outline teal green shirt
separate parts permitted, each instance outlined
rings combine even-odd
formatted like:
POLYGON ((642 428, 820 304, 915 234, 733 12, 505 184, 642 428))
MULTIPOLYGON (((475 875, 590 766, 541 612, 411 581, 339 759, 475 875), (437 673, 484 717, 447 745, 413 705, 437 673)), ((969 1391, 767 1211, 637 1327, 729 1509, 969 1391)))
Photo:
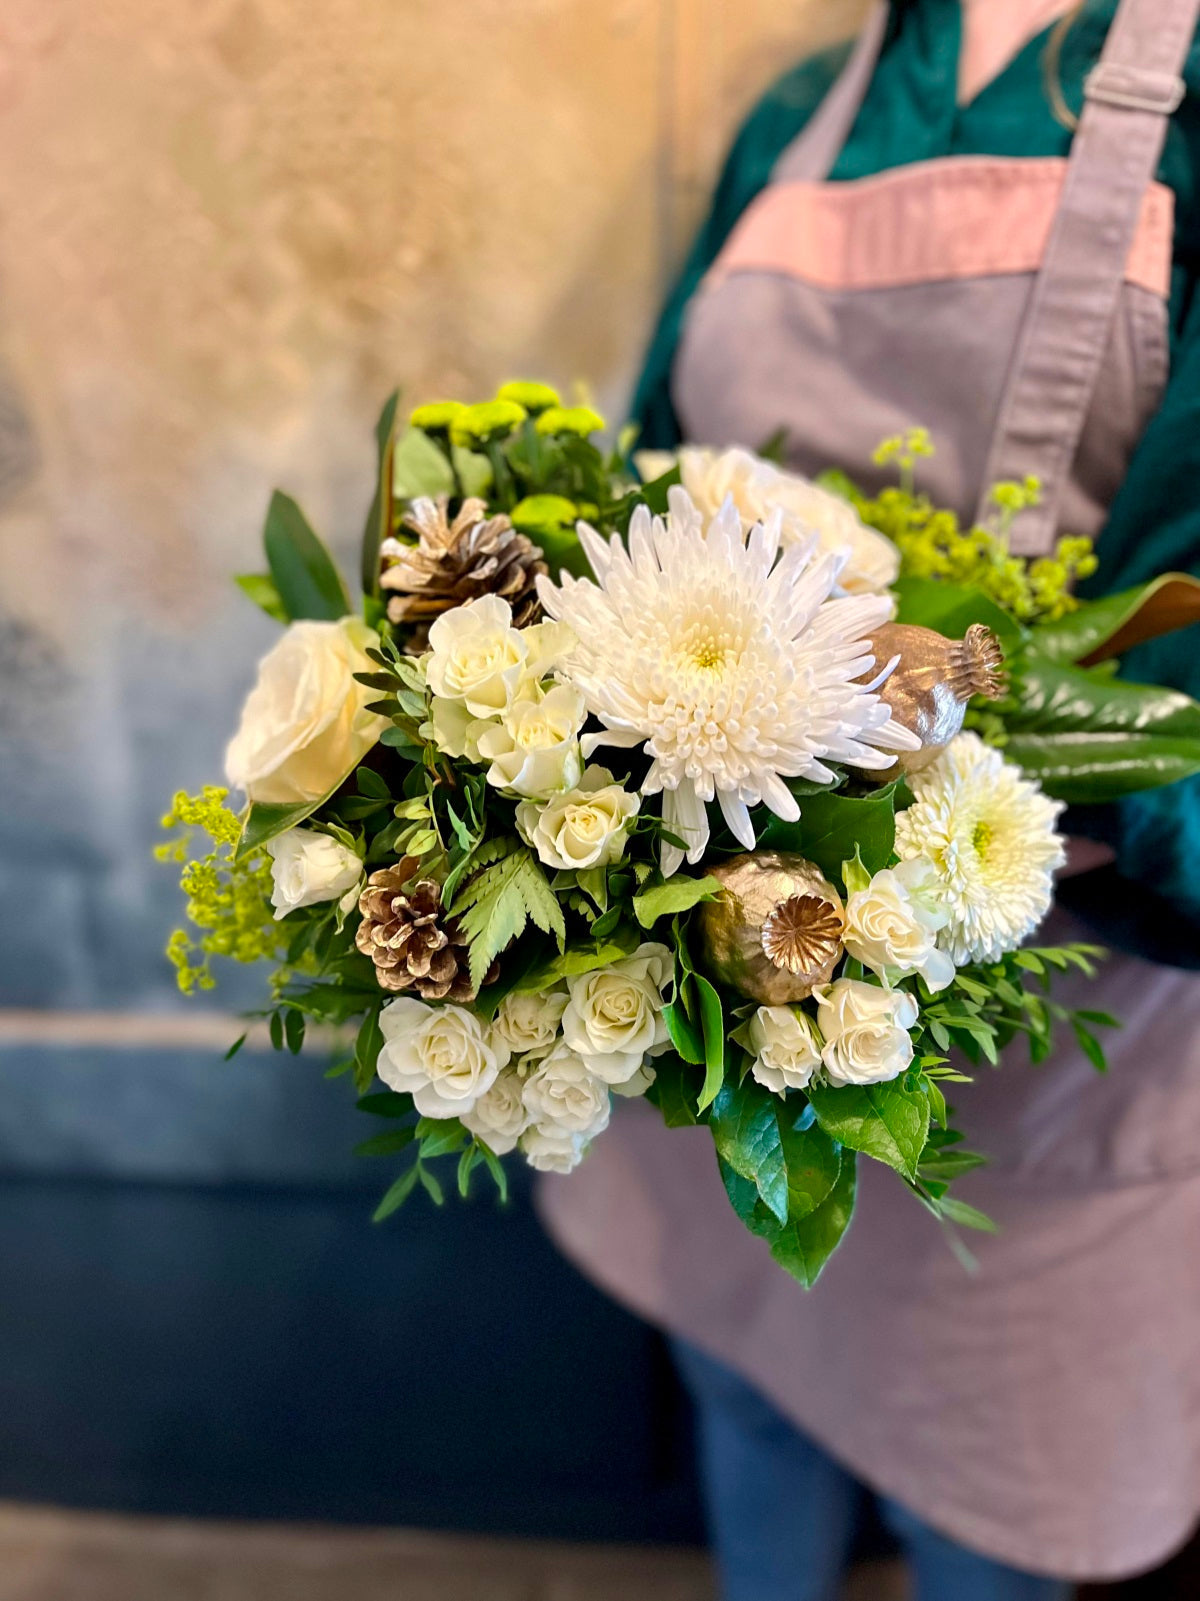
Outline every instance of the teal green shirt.
MULTIPOLYGON (((1036 38, 966 106, 956 104, 961 20, 960 0, 895 0, 872 86, 829 178, 836 183, 901 165, 949 155, 1066 156, 1073 136, 1052 114, 1045 87, 1043 59, 1047 35, 1036 38)), ((1100 571, 1088 587, 1096 594, 1121 589, 1166 570, 1200 571, 1200 310, 1194 294, 1200 262, 1200 212, 1196 191, 1200 162, 1200 44, 1194 44, 1185 71, 1188 95, 1170 124, 1158 175, 1176 196, 1176 228, 1170 309, 1172 371, 1161 408, 1147 428, 1100 540, 1100 571)), ((666 448, 680 442, 680 431, 669 393, 670 371, 687 303, 739 217, 766 184, 777 158, 802 129, 849 55, 849 44, 811 58, 788 73, 760 101, 738 134, 719 181, 710 211, 658 321, 632 407, 646 445, 666 448)), ((1111 936, 1161 958, 1200 966, 1200 778, 1071 817, 1071 828, 1109 839, 1118 852, 1117 872, 1149 893, 1117 896, 1124 913, 1119 927, 1106 918, 1111 936), (1172 908, 1191 928, 1178 926, 1172 908)), ((1200 698, 1200 628, 1194 627, 1131 651, 1122 670, 1131 678, 1170 684, 1200 698)), ((1084 78, 1099 56, 1117 0, 1091 0, 1065 38, 1058 73, 1066 103, 1079 112, 1084 78)), ((1093 874, 1080 900, 1094 913, 1114 900, 1105 874, 1093 874)))

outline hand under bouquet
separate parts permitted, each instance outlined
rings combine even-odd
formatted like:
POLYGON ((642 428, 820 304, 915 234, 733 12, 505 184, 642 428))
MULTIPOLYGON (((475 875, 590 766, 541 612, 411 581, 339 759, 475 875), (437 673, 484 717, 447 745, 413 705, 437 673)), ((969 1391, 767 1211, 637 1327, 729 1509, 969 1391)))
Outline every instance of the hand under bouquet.
POLYGON ((402 1164, 376 1215, 391 1213, 419 1184, 440 1201, 437 1160, 452 1159, 463 1195, 480 1166, 505 1190, 504 1159, 514 1152, 536 1168, 568 1172, 607 1127, 614 1097, 646 1097, 670 1126, 707 1124, 731 1204, 787 1270, 811 1284, 851 1219, 858 1156, 882 1160, 942 1220, 986 1228, 986 1218, 948 1193, 951 1181, 980 1162, 951 1127, 944 1089, 1024 1035, 1036 1063, 1047 1056, 1056 1024, 1069 1026, 1100 1068, 1102 1012, 1067 1012, 1046 993, 1056 969, 1093 966, 1095 947, 1029 947, 1066 856, 1058 822, 1065 801, 1101 801, 1200 771, 1200 707, 1176 692, 1128 684, 1093 664, 1151 633, 1195 618, 1200 584, 1178 576, 1113 599, 1082 605, 1069 590, 1091 561, 1087 542, 1063 540, 1055 557, 1030 564, 1007 554, 1005 523, 1034 487, 998 486, 995 526, 965 531, 912 488, 919 432, 883 447, 899 459, 901 485, 870 501, 844 479, 822 488, 743 450, 629 458, 631 436, 601 449, 602 419, 538 384, 513 383, 483 405, 424 405, 399 429, 394 397, 379 422, 379 477, 365 532, 359 604, 294 502, 276 494, 263 533, 269 571, 238 582, 286 630, 263 662, 227 755, 227 779, 246 801, 236 816, 222 788, 178 797, 168 819, 197 938, 178 930, 168 947, 185 990, 211 985, 211 956, 274 960, 268 1025, 274 1046, 299 1051, 311 1020, 348 1039, 343 1072, 384 1127, 363 1149, 402 1164), (212 836, 209 855, 188 859, 195 826, 212 836))

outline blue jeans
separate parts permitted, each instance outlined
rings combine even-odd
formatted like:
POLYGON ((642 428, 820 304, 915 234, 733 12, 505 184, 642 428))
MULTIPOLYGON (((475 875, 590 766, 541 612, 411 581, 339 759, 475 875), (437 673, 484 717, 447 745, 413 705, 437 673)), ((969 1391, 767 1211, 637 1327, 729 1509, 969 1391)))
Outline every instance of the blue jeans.
MULTIPOLYGON (((674 1356, 697 1410, 701 1467, 723 1601, 837 1601, 866 1489, 799 1431, 741 1377, 683 1342, 675 1341, 674 1356)), ((1021 1572, 966 1549, 933 1530, 896 1502, 878 1499, 882 1519, 901 1544, 912 1570, 915 1601, 1068 1601, 1073 1587, 1061 1581, 1021 1572)))

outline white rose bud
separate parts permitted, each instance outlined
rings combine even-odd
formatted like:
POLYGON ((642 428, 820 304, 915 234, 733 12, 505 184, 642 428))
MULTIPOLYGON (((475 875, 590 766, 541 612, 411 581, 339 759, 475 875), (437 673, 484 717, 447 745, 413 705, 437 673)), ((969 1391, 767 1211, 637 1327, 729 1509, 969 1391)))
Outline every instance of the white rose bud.
POLYGON ((936 946, 936 933, 947 923, 946 913, 922 893, 933 866, 918 857, 897 867, 876 873, 867 887, 848 897, 845 908, 844 944, 847 952, 888 982, 912 974, 920 974, 932 992, 943 990, 954 978, 956 968, 950 957, 936 946))
POLYGON ((623 854, 629 823, 639 809, 639 797, 613 781, 611 773, 602 767, 588 767, 577 787, 553 796, 542 805, 528 800, 518 804, 516 818, 519 833, 534 849, 543 864, 557 870, 585 870, 617 862, 623 854))
POLYGON ((363 863, 357 853, 326 834, 311 829, 293 828, 269 841, 266 848, 272 859, 272 902, 277 920, 302 907, 338 899, 357 887, 363 874, 363 863))
POLYGON ((587 714, 582 695, 570 685, 560 684, 543 694, 532 686, 503 713, 499 722, 481 733, 477 744, 482 758, 491 762, 487 776, 489 783, 530 798, 543 798, 559 790, 570 789, 580 781, 583 763, 577 734, 587 714))
POLYGON ((872 1084, 894 1079, 908 1068, 914 1053, 909 1031, 917 1022, 918 1010, 915 998, 907 992, 890 990, 864 981, 841 979, 812 992, 818 1004, 818 1024, 825 1041, 821 1054, 827 1076, 835 1084, 872 1084))
POLYGON ((508 1069, 501 1072, 489 1089, 479 1096, 471 1110, 460 1114, 460 1119, 464 1126, 497 1156, 502 1156, 512 1151, 530 1122, 523 1100, 523 1078, 514 1070, 508 1069))
POLYGON ((499 596, 488 595, 442 613, 429 628, 430 653, 425 659, 426 678, 435 696, 461 701, 473 717, 486 718, 505 710, 526 673, 528 647, 521 631, 512 628, 511 606, 499 596))
POLYGON ((495 724, 491 719, 477 717, 460 701, 434 697, 431 703, 430 718, 432 725, 434 742, 440 751, 452 757, 464 757, 475 764, 480 761, 478 742, 480 735, 495 724))
POLYGON ((314 804, 329 794, 377 742, 387 720, 364 709, 379 693, 356 682, 352 674, 375 670, 365 650, 380 643, 376 633, 355 617, 334 622, 308 620, 293 623, 260 663, 257 681, 244 706, 238 730, 226 751, 225 766, 229 785, 243 790, 251 802, 278 804, 314 804))
POLYGON ((820 1042, 812 1021, 805 1013, 787 1006, 760 1006, 751 1019, 746 1034, 747 1044, 754 1058, 751 1071, 756 1081, 773 1092, 782 1095, 787 1089, 804 1089, 821 1063, 820 1042))
POLYGON ((672 953, 662 944, 646 942, 631 955, 608 966, 567 978, 570 999, 563 1016, 563 1034, 567 1044, 585 1058, 591 1072, 613 1087, 627 1081, 639 1071, 646 1055, 668 1044, 668 1034, 662 1013, 673 972, 672 953))
POLYGON ((520 1138, 520 1147, 527 1161, 535 1170, 563 1174, 570 1173, 582 1160, 586 1142, 579 1136, 557 1127, 548 1125, 529 1128, 520 1138))
POLYGON ((492 1026, 492 1033, 516 1056, 543 1053, 551 1048, 558 1036, 560 1023, 568 998, 565 991, 553 990, 549 992, 515 992, 503 997, 492 1026))
POLYGON ((538 1127, 559 1129, 588 1140, 608 1127, 610 1113, 610 1099, 607 1085, 601 1082, 591 1073, 585 1060, 560 1042, 525 1081, 523 1094, 524 1104, 532 1122, 538 1127))
POLYGON ((486 1038, 479 1018, 460 1006, 433 1007, 411 997, 400 997, 383 1007, 379 1020, 385 1043, 378 1058, 377 1071, 381 1081, 396 1091, 412 1094, 418 1113, 429 1118, 459 1117, 472 1111, 480 1097, 490 1089, 509 1056, 501 1041, 486 1038))

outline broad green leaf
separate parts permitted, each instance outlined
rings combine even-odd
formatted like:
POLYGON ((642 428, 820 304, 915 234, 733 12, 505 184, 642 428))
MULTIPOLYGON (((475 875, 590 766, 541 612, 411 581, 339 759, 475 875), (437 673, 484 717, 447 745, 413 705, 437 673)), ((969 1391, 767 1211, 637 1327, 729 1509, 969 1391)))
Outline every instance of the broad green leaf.
POLYGON ((929 1099, 919 1087, 907 1092, 899 1079, 886 1083, 866 1086, 811 1084, 806 1092, 819 1122, 833 1140, 888 1164, 909 1179, 914 1177, 928 1134, 930 1114, 929 1099))
POLYGON ((410 500, 425 496, 454 495, 456 486, 450 462, 442 451, 427 434, 418 429, 409 428, 397 435, 393 449, 391 493, 399 500, 410 500))
POLYGON ((692 878, 676 874, 670 879, 635 896, 632 903, 636 918, 642 927, 649 930, 660 917, 684 912, 703 901, 712 899, 721 893, 721 884, 714 877, 692 878))
POLYGON ((1170 573, 1120 593, 1084 603, 1061 619, 1033 627, 1031 637, 1038 651, 1049 660, 1066 663, 1092 663, 1121 655, 1133 646, 1200 621, 1200 579, 1184 573, 1170 573))
POLYGON ((790 1220, 771 1238, 771 1253, 774 1260, 808 1288, 815 1284, 830 1257, 844 1236, 853 1214, 856 1190, 856 1159, 854 1150, 843 1151, 837 1181, 825 1200, 805 1217, 790 1220))
POLYGON ((350 601, 342 580, 327 550, 309 525, 297 502, 277 490, 272 496, 263 531, 263 541, 271 576, 289 620, 309 619, 336 620, 351 613, 350 601))
POLYGON ((359 1098, 356 1104, 358 1110, 371 1115, 393 1118, 408 1116, 413 1112, 413 1104, 411 1095, 386 1090, 365 1095, 359 1098))
POLYGON ((375 492, 364 527, 361 558, 361 580, 364 593, 369 596, 378 593, 380 572, 380 545, 390 532, 392 507, 392 465, 395 431, 395 419, 399 396, 398 389, 387 398, 376 425, 377 465, 375 492))
POLYGON ((904 578, 892 587, 898 601, 898 622, 928 627, 952 639, 961 639, 972 624, 981 623, 992 629, 999 639, 1007 656, 1015 651, 1024 637, 1023 630, 1013 617, 976 588, 932 579, 904 578))
POLYGON ((776 1113, 787 1176, 789 1221, 797 1221, 815 1211, 831 1193, 840 1174, 843 1152, 820 1125, 809 1118, 807 1126, 796 1126, 795 1105, 791 1100, 777 1103, 776 1113))
POLYGON ((273 620, 285 625, 291 620, 273 579, 268 574, 243 574, 235 576, 234 581, 246 596, 273 620))
POLYGON ((750 1077, 742 1083, 725 1082, 713 1103, 710 1125, 719 1157, 742 1178, 754 1184, 760 1198, 781 1225, 788 1219, 788 1177, 777 1114, 777 1099, 750 1077))
POLYGON ((655 1079, 645 1097, 657 1107, 666 1126, 670 1128, 696 1125, 699 1121, 695 1093, 697 1075, 677 1055, 670 1054, 654 1059, 655 1079))
POLYGON ((721 1000, 714 986, 703 975, 695 974, 693 978, 699 1009, 706 1073, 699 1099, 699 1110, 703 1111, 712 1104, 723 1082, 727 1033, 721 1000))
POLYGON ((696 1066, 703 1065, 705 1061, 704 1043, 699 1027, 689 1018, 682 1002, 678 1000, 665 1006, 663 1015, 672 1044, 684 1062, 696 1066))
POLYGON ((870 875, 887 866, 892 856, 895 837, 895 812, 898 784, 890 784, 864 797, 851 797, 832 792, 807 795, 800 798, 801 817, 797 823, 786 823, 773 818, 762 831, 759 843, 760 848, 795 851, 814 863, 834 884, 840 882, 843 863, 856 857, 870 875))
POLYGON ((718 1164, 722 1180, 733 1210, 751 1233, 773 1240, 782 1226, 761 1202, 756 1185, 750 1180, 744 1178, 722 1158, 718 1155, 718 1164))

